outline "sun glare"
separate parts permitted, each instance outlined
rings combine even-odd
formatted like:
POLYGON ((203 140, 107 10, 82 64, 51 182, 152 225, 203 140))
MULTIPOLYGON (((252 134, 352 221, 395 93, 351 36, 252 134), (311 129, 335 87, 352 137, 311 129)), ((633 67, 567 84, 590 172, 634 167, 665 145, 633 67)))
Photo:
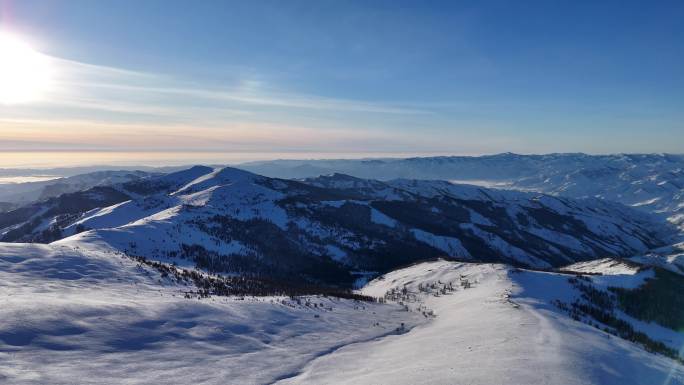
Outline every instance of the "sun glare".
POLYGON ((0 32, 0 104, 18 104, 38 100, 48 88, 50 83, 51 72, 48 58, 34 50, 31 46, 17 37, 0 32))

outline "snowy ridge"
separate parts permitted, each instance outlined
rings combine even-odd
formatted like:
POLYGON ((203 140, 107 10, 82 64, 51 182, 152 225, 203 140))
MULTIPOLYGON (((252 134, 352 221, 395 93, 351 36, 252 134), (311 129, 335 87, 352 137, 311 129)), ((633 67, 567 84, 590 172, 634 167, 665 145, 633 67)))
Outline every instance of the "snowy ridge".
MULTIPOLYGON (((199 299, 185 294, 195 289, 191 282, 179 282, 102 244, 73 242, 56 245, 0 244, 0 294, 3 299, 3 324, 0 328, 0 378, 3 384, 72 384, 76 378, 81 384, 135 383, 166 384, 196 383, 209 384, 331 384, 454 384, 632 384, 655 383, 684 384, 684 366, 669 358, 648 352, 635 344, 573 319, 555 305, 555 301, 569 302, 581 298, 581 292, 568 281, 573 275, 515 269, 505 265, 462 263, 442 261, 422 263, 388 273, 367 284, 360 292, 388 299, 386 304, 310 296, 293 299, 285 297, 211 297, 199 299)), ((608 267, 601 276, 586 277, 597 287, 619 286, 638 287, 653 275, 647 271, 624 275, 608 267)), ((684 343, 684 335, 655 324, 642 322, 623 314, 619 315, 652 338, 677 347, 684 343)))
POLYGON ((420 259, 442 257, 473 261, 497 261, 540 268, 567 265, 577 261, 613 256, 626 257, 643 254, 674 241, 674 227, 657 217, 614 203, 593 198, 574 199, 527 192, 498 190, 441 181, 397 179, 385 182, 335 174, 298 181, 268 178, 237 169, 196 166, 191 168, 160 176, 64 195, 39 205, 0 215, 3 240, 49 242, 86 232, 75 239, 80 242, 89 239, 107 243, 119 251, 148 258, 198 266, 212 271, 278 274, 316 280, 324 277, 329 283, 346 284, 353 282, 352 271, 385 271, 420 259))
MULTIPOLYGON (((569 318, 550 303, 558 299, 568 301, 580 295, 568 282, 567 275, 526 271, 516 272, 503 265, 469 264, 440 261, 420 264, 389 273, 369 283, 363 290, 365 294, 379 296, 391 293, 412 312, 432 314, 428 322, 413 329, 406 334, 348 346, 313 361, 296 377, 280 382, 284 384, 376 384, 381 383, 404 384, 489 384, 496 383, 519 384, 637 384, 684 383, 684 367, 668 358, 651 354, 636 345, 569 318)), ((674 339, 673 344, 684 343, 684 335, 662 328, 642 324, 652 335, 674 339)), ((611 284, 619 284, 619 276, 611 284)))
POLYGON ((123 185, 122 189, 140 191, 128 201, 100 209, 87 211, 61 230, 63 236, 88 231, 76 237, 64 239, 58 243, 94 241, 104 242, 119 251, 148 258, 186 264, 198 263, 198 267, 227 272, 247 270, 261 272, 277 266, 278 273, 299 274, 316 279, 310 271, 325 271, 331 282, 352 282, 351 271, 383 271, 418 259, 445 256, 465 260, 501 261, 546 268, 609 255, 631 256, 666 243, 672 231, 654 218, 619 205, 594 199, 574 200, 524 192, 493 190, 444 182, 399 180, 387 182, 360 179, 338 174, 299 182, 263 177, 232 168, 195 167, 133 185, 123 185))

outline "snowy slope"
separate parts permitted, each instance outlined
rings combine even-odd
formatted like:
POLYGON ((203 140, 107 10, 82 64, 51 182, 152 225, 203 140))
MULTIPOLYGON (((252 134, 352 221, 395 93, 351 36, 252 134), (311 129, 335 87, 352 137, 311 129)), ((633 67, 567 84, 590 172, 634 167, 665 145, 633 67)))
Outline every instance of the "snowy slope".
POLYGON ((508 262, 521 265, 546 268, 604 256, 631 256, 667 243, 673 231, 657 219, 620 205, 595 199, 572 200, 534 193, 494 190, 437 181, 396 180, 387 182, 360 179, 338 174, 299 182, 265 177, 232 168, 214 169, 199 167, 120 187, 133 198, 114 205, 85 212, 59 229, 62 236, 78 234, 59 242, 103 242, 123 252, 152 259, 194 264, 211 271, 281 274, 324 280, 330 283, 347 284, 355 280, 351 271, 384 271, 421 259, 445 256, 464 260, 508 262))
POLYGON ((656 249, 646 254, 634 256, 630 258, 631 261, 642 264, 652 266, 658 266, 673 272, 684 275, 684 242, 680 242, 672 245, 656 249))
MULTIPOLYGON (((0 244, 0 299, 4 317, 0 327, 0 381, 4 384, 143 384, 263 384, 267 383, 358 384, 651 384, 684 384, 684 368, 669 357, 646 352, 641 346, 572 319, 553 303, 558 300, 568 302, 582 296, 564 274, 513 269, 504 265, 462 263, 441 261, 419 264, 387 274, 367 284, 362 293, 388 299, 386 304, 353 301, 319 296, 289 297, 185 297, 197 288, 190 282, 180 282, 103 245, 73 242, 59 245, 0 244)), ((639 287, 651 276, 648 271, 628 273, 606 269, 603 275, 589 276, 595 286, 639 287)), ((673 347, 684 345, 684 334, 659 326, 622 316, 639 330, 673 347)))
MULTIPOLYGON (((64 233, 65 228, 76 224, 84 216, 98 215, 98 209, 105 208, 106 213, 109 206, 125 202, 131 199, 142 199, 150 195, 170 193, 201 176, 212 172, 214 168, 203 166, 196 166, 191 168, 163 175, 138 172, 116 172, 110 171, 79 175, 58 180, 62 181, 70 181, 74 178, 77 183, 70 184, 71 188, 54 194, 46 194, 45 198, 52 197, 15 208, 5 213, 0 213, 0 240, 6 242, 37 242, 46 243, 62 238, 75 232, 75 226, 64 233)), ((118 226, 129 222, 118 219, 118 226)), ((62 184, 57 184, 44 187, 48 189, 62 184)), ((130 219, 141 217, 134 214, 130 219)))
POLYGON ((87 190, 64 194, 49 199, 45 201, 37 202, 0 214, 0 240, 7 242, 36 242, 47 243, 62 237, 62 229, 75 221, 82 215, 92 210, 123 202, 131 197, 112 186, 98 186, 87 190))
POLYGON ((299 181, 263 177, 239 169, 197 166, 169 174, 68 194, 0 215, 0 240, 16 242, 50 242, 79 234, 76 239, 88 238, 107 243, 121 251, 154 259, 189 263, 213 271, 282 274, 345 284, 355 281, 352 271, 386 272, 393 268, 422 259, 446 256, 462 260, 504 262, 533 267, 547 268, 595 258, 639 255, 673 242, 674 228, 656 216, 642 213, 619 204, 593 198, 572 199, 535 193, 490 189, 441 181, 400 179, 383 182, 336 174, 299 181))
POLYGON ((573 272, 585 274, 598 274, 621 275, 632 275, 638 273, 641 266, 635 263, 632 263, 628 260, 620 260, 609 258, 605 258, 590 261, 580 262, 563 267, 558 270, 565 272, 573 272))
MULTIPOLYGON (((679 227, 681 235, 672 244, 684 242, 684 155, 666 154, 634 154, 590 155, 578 153, 563 154, 525 155, 506 153, 494 155, 475 157, 456 156, 395 159, 272 161, 247 163, 239 167, 263 174, 296 177, 311 177, 321 174, 339 172, 359 177, 386 180, 398 178, 421 179, 440 179, 445 187, 448 183, 466 183, 494 188, 539 192, 560 197, 577 198, 595 198, 627 205, 647 213, 655 214, 679 227)), ((638 253, 638 259, 680 271, 680 251, 663 249, 646 254, 638 253)))
POLYGON ((421 316, 404 312, 397 306, 321 297, 304 297, 296 301, 285 297, 233 297, 185 298, 184 293, 195 289, 192 284, 180 284, 156 271, 106 248, 54 245, 0 244, 0 307, 3 311, 0 326, 0 384, 13 384, 262 384, 272 382, 296 372, 308 362, 341 346, 394 334, 402 321, 407 328, 423 321, 421 316))
MULTIPOLYGON (((684 367, 669 358, 648 353, 637 345, 571 319, 549 303, 555 299, 570 300, 578 295, 568 283, 565 275, 525 271, 517 272, 501 265, 457 263, 441 261, 421 264, 393 272, 371 282, 362 291, 368 295, 381 296, 387 293, 398 293, 402 302, 413 312, 434 312, 435 317, 404 335, 387 337, 380 340, 350 345, 313 361, 295 376, 278 383, 307 384, 560 384, 684 384, 684 367), (438 288, 450 283, 454 283, 455 291, 436 295, 437 289, 424 289, 433 283, 438 288), (466 279, 473 287, 465 289, 459 283, 466 279)), ((684 335, 670 331, 668 337, 684 344, 684 335)), ((624 278, 617 274, 611 284, 617 284, 624 278)))

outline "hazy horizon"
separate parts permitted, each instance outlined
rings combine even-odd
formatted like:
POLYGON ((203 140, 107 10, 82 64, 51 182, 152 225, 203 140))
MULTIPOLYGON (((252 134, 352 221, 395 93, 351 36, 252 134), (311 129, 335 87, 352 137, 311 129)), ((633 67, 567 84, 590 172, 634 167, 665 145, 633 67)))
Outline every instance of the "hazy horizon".
POLYGON ((174 166, 196 164, 237 164, 255 161, 286 160, 340 159, 393 158, 444 156, 477 156, 494 154, 458 154, 442 152, 434 153, 339 153, 329 152, 325 153, 299 152, 269 153, 234 152, 126 152, 54 151, 14 151, 10 152, 0 152, 0 168, 46 168, 92 166, 146 166, 153 167, 174 166))
POLYGON ((90 167, 95 169, 99 167, 173 167, 199 165, 223 165, 234 166, 251 162, 287 160, 313 161, 318 160, 396 159, 420 157, 474 157, 500 155, 506 153, 513 153, 519 155, 580 154, 603 156, 627 154, 632 155, 650 154, 683 156, 684 152, 674 153, 643 153, 631 152, 609 153, 565 152, 530 153, 502 152, 477 154, 449 153, 445 152, 435 153, 294 153, 243 153, 171 152, 79 152, 60 151, 56 152, 28 151, 26 152, 0 152, 0 169, 33 169, 38 170, 45 169, 90 167))

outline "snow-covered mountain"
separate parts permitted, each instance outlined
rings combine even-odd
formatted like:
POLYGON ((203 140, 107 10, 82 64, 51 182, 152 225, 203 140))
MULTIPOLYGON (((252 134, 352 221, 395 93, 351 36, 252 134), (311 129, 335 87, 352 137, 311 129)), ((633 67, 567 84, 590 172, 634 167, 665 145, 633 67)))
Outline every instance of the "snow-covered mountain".
POLYGON ((632 261, 643 264, 660 267, 679 274, 684 275, 684 242, 681 242, 655 249, 643 254, 636 255, 630 258, 632 261))
POLYGON ((130 199, 128 195, 111 186, 99 186, 87 190, 64 194, 47 200, 26 205, 0 214, 0 240, 8 242, 22 241, 27 242, 50 242, 62 237, 61 228, 70 224, 86 211, 115 204, 130 199))
POLYGON ((677 252, 677 231, 662 218, 598 198, 574 199, 529 192, 492 189, 443 181, 401 179, 377 181, 336 174, 297 181, 265 177, 238 169, 197 166, 183 171, 62 195, 21 209, 35 211, 5 234, 38 221, 60 239, 48 245, 0 243, 0 297, 5 298, 0 336, 0 379, 6 384, 81 383, 104 384, 114 382, 237 384, 287 383, 422 384, 477 383, 549 384, 599 384, 684 383, 684 372, 678 350, 684 342, 680 294, 684 287, 679 258, 659 259, 654 255, 677 252), (356 284, 385 272, 360 290, 356 301, 332 286, 356 284), (393 271, 398 266, 443 255, 469 262, 428 262, 393 271), (501 262, 547 270, 540 271, 482 262, 501 262), (380 302, 357 300, 379 298, 380 302))
POLYGON ((25 205, 36 201, 40 201, 59 196, 63 194, 83 191, 98 186, 106 186, 138 180, 158 174, 141 171, 127 170, 108 170, 104 171, 97 171, 59 178, 36 182, 14 183, 0 184, 0 202, 17 206, 25 205))
MULTIPOLYGON (((300 181, 269 178, 232 168, 214 168, 199 166, 182 171, 60 197, 35 210, 39 213, 7 226, 4 237, 12 241, 39 240, 47 233, 53 240, 74 234, 59 243, 107 244, 112 248, 129 254, 201 267, 209 271, 293 276, 345 285, 357 278, 352 272, 382 272, 418 260, 443 256, 464 260, 505 262, 523 266, 545 268, 608 256, 633 256, 667 244, 674 231, 656 218, 620 205, 597 199, 574 200, 535 193, 495 190, 437 181, 396 180, 385 182, 361 179, 339 174, 300 181)), ((0 217, 11 218, 12 211, 0 217)))
POLYGON ((568 154, 524 155, 507 153, 497 155, 474 157, 457 156, 395 159, 339 160, 283 160, 242 164, 241 168, 268 176, 303 178, 338 172, 364 178, 386 180, 399 178, 448 180, 511 189, 519 189, 575 198, 594 197, 622 203, 650 212, 660 213, 678 224, 684 224, 684 155, 660 154, 627 154, 605 155, 568 154))
POLYGON ((457 161, 451 158, 401 160, 426 172, 418 177, 407 172, 392 174, 391 161, 370 161, 367 170, 385 170, 381 178, 361 178, 339 173, 294 180, 265 177, 241 169, 198 166, 167 174, 127 177, 47 198, 0 214, 0 235, 3 240, 42 242, 50 244, 0 243, 0 325, 0 384, 202 383, 207 384, 381 384, 684 384, 684 333, 684 245, 677 224, 679 157, 555 155, 528 157, 506 154, 490 158, 461 158, 460 176, 441 180, 457 161), (498 188, 452 182, 461 179, 498 188), (354 293, 347 290, 354 284, 362 289, 354 293))
MULTIPOLYGON (((366 295, 383 299, 382 303, 342 299, 331 296, 223 296, 215 292, 216 285, 204 289, 203 283, 211 278, 195 271, 133 259, 102 245, 74 241, 50 245, 0 244, 0 291, 3 320, 0 330, 0 377, 2 384, 100 384, 123 383, 170 384, 347 384, 493 384, 684 384, 684 368, 671 351, 684 344, 684 335, 660 324, 668 321, 661 318, 647 322, 635 317, 649 315, 618 305, 618 300, 651 291, 660 274, 652 269, 616 268, 612 261, 564 268, 593 271, 588 275, 523 270, 504 265, 438 261, 411 266, 377 278, 360 291, 366 295), (610 317, 602 317, 593 308, 604 310, 610 317)), ((680 282, 670 290, 682 290, 680 282)))
POLYGON ((27 204, 0 214, 0 241, 13 242, 35 242, 48 243, 63 237, 62 229, 77 220, 85 213, 91 210, 105 207, 148 194, 161 193, 165 191, 174 191, 185 183, 213 170, 209 167, 194 167, 173 173, 168 177, 164 174, 155 174, 125 171, 121 174, 106 172, 97 175, 111 175, 111 178, 98 179, 80 175, 73 177, 80 181, 83 176, 86 180, 99 181, 98 185, 92 188, 87 185, 76 188, 76 192, 60 194, 54 197, 27 204))

